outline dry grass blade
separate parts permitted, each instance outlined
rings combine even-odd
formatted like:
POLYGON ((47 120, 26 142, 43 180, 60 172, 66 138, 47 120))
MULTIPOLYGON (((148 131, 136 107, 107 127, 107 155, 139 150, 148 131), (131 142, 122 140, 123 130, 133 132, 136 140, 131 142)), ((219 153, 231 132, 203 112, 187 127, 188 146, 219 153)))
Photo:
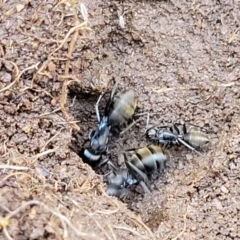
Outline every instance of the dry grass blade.
POLYGON ((135 224, 139 226, 143 226, 147 231, 152 238, 154 240, 155 240, 155 238, 152 232, 141 220, 137 219, 137 217, 135 216, 130 216, 130 214, 128 214, 129 217, 131 221, 135 223, 135 224))
POLYGON ((157 93, 161 93, 171 91, 176 89, 174 88, 162 88, 160 89, 156 88, 152 88, 152 91, 157 93))
POLYGON ((119 211, 120 209, 120 205, 119 205, 117 200, 112 201, 116 204, 117 208, 112 210, 97 210, 96 213, 105 214, 103 215, 108 215, 113 214, 119 211))
POLYGON ((10 174, 9 174, 4 178, 0 180, 0 184, 2 184, 8 179, 13 176, 22 175, 23 175, 28 178, 30 178, 33 182, 37 183, 38 181, 29 174, 22 172, 15 172, 10 174))
POLYGON ((158 93, 162 93, 172 91, 187 91, 200 90, 205 89, 205 90, 210 87, 220 88, 221 87, 230 87, 235 85, 235 82, 232 82, 225 84, 226 83, 222 84, 213 84, 207 87, 205 86, 189 87, 173 88, 160 88, 160 89, 156 87, 152 87, 151 90, 154 92, 158 93))
POLYGON ((37 68, 40 63, 40 62, 37 63, 32 65, 22 70, 17 76, 13 82, 6 87, 0 90, 0 92, 2 92, 10 88, 16 83, 18 82, 23 73, 27 71, 35 68, 36 70, 37 68))
POLYGON ((63 129, 62 127, 59 131, 60 132, 57 132, 54 136, 50 138, 42 148, 40 151, 41 151, 41 152, 45 150, 46 146, 52 141, 60 134, 63 129))
MULTIPOLYGON (((78 37, 79 33, 79 31, 77 30, 75 31, 69 46, 68 51, 68 56, 70 57, 72 54, 74 50, 74 47, 78 37)), ((68 75, 69 73, 70 59, 68 59, 65 66, 65 75, 68 75)))
MULTIPOLYGON (((16 77, 16 79, 10 84, 4 88, 1 89, 0 92, 2 92, 12 87, 19 79, 20 78, 16 77)), ((7 61, 10 63, 13 65, 16 71, 15 75, 18 76, 21 75, 19 73, 19 69, 17 65, 13 62, 12 61, 7 61)), ((0 60, 6 61, 8 60, 6 60, 2 58, 0 58, 0 60)))
POLYGON ((130 228, 122 226, 113 225, 113 228, 123 230, 128 231, 135 235, 135 236, 139 236, 137 237, 144 239, 149 239, 145 236, 144 236, 138 232, 130 228))
MULTIPOLYGON (((38 74, 43 75, 42 71, 45 69, 49 61, 48 59, 47 61, 45 61, 34 75, 32 78, 32 80, 30 86, 24 87, 26 88, 21 89, 21 92, 23 92, 27 90, 28 89, 32 89, 33 87, 34 79, 35 81, 36 77, 38 74)), ((48 77, 52 77, 50 76, 48 75, 48 77)), ((38 65, 40 63, 39 61, 38 65)))
POLYGON ((230 87, 235 85, 235 82, 228 82, 230 83, 222 84, 217 85, 217 87, 230 87))
MULTIPOLYGON (((5 206, 0 204, 0 207, 5 211, 9 213, 12 212, 5 206)), ((1 223, 0 226, 2 226, 1 223)), ((2 220, 1 217, 0 219, 2 220)))
POLYGON ((79 130, 80 130, 79 126, 75 124, 81 122, 79 121, 58 121, 60 122, 56 121, 58 122, 54 122, 54 125, 76 125, 76 127, 72 127, 79 130))
POLYGON ((111 240, 112 239, 107 232, 101 225, 93 216, 94 216, 94 213, 92 214, 87 213, 88 216, 95 222, 97 226, 104 234, 107 238, 107 239, 111 240))
MULTIPOLYGON (((60 104, 62 113, 63 113, 66 118, 67 122, 70 118, 70 117, 65 107, 65 104, 67 99, 68 91, 67 86, 72 82, 76 80, 74 80, 68 81, 64 80, 62 87, 60 99, 60 104)), ((79 126, 76 124, 71 124, 71 127, 77 130, 78 131, 80 130, 79 126)))
POLYGON ((171 240, 176 240, 181 237, 186 230, 186 221, 188 212, 188 208, 189 206, 188 204, 186 211, 186 213, 184 215, 184 225, 182 231, 174 238, 171 240))
POLYGON ((22 166, 7 165, 0 165, 0 169, 4 169, 19 170, 27 170, 30 168, 22 166))
MULTIPOLYGON (((82 232, 77 229, 67 217, 56 211, 47 206, 45 203, 35 200, 34 200, 23 203, 20 207, 9 213, 5 216, 5 219, 8 220, 10 219, 22 211, 27 207, 31 205, 36 205, 40 206, 44 208, 55 216, 59 218, 62 223, 64 222, 64 226, 66 223, 73 231, 78 237, 83 237, 86 239, 99 239, 99 237, 94 234, 82 232)), ((7 226, 3 226, 4 233, 5 235, 8 239, 12 239, 8 233, 7 228, 7 226)), ((66 236, 67 234, 65 231, 64 235, 66 236)))
POLYGON ((114 240, 117 240, 116 234, 114 232, 111 226, 108 224, 107 226, 111 232, 114 240))
POLYGON ((8 240, 14 240, 9 234, 6 227, 3 227, 3 232, 8 240))
POLYGON ((121 209, 120 202, 116 199, 107 195, 104 189, 100 186, 99 187, 99 188, 104 196, 110 199, 111 199, 111 203, 115 203, 114 204, 116 207, 116 209, 110 210, 97 210, 96 213, 105 214, 107 215, 112 214, 117 212, 121 209))
POLYGON ((238 33, 240 29, 240 27, 238 27, 230 36, 228 42, 229 44, 233 42, 235 39, 236 41, 236 39, 238 35, 238 33))
POLYGON ((34 158, 29 164, 33 164, 37 159, 45 155, 52 153, 56 151, 55 149, 50 149, 48 150, 47 150, 36 155, 34 158))
POLYGON ((76 31, 77 30, 85 27, 85 28, 89 29, 87 30, 91 30, 91 29, 86 27, 87 25, 87 22, 83 22, 83 23, 77 25, 73 27, 69 30, 61 44, 54 50, 48 55, 50 56, 54 53, 58 51, 58 50, 62 48, 62 47, 66 42, 70 35, 76 31))
POLYGON ((103 211, 97 210, 96 213, 105 214, 106 215, 110 215, 115 213, 119 211, 120 209, 121 208, 117 208, 113 210, 105 210, 103 211))
POLYGON ((41 118, 45 116, 50 115, 57 112, 61 110, 61 108, 59 108, 55 109, 55 110, 51 112, 47 112, 40 115, 37 117, 41 118))
MULTIPOLYGON (((59 79, 63 79, 64 80, 63 82, 60 99, 60 107, 62 112, 66 118, 66 119, 68 122, 71 118, 68 113, 65 107, 66 99, 67 101, 68 90, 67 88, 68 84, 72 82, 73 81, 69 81, 69 79, 73 79, 75 81, 80 82, 78 81, 80 80, 73 76, 68 76, 69 72, 70 63, 70 59, 68 59, 66 64, 65 67, 65 76, 59 76, 59 79)), ((83 28, 90 30, 92 29, 85 27, 87 26, 87 22, 83 22, 83 23, 77 25, 71 28, 66 35, 64 39, 58 47, 49 54, 48 58, 50 59, 51 54, 52 55, 60 49, 62 48, 62 47, 67 41, 71 34, 75 33, 74 34, 70 43, 68 50, 68 56, 70 57, 72 54, 73 53, 75 44, 79 35, 79 31, 82 27, 83 28)), ((71 122, 70 124, 72 128, 73 128, 79 131, 80 129, 78 125, 74 123, 71 122)))
POLYGON ((7 61, 13 65, 16 71, 16 76, 20 75, 19 74, 19 69, 17 65, 13 62, 5 59, 4 58, 0 58, 0 60, 5 61, 7 61))
POLYGON ((88 12, 86 7, 83 2, 82 4, 81 2, 80 6, 80 10, 84 21, 88 22, 88 12))
POLYGON ((75 81, 80 83, 82 81, 80 80, 74 76, 70 75, 59 75, 58 78, 60 78, 58 79, 62 81, 71 79, 72 81, 69 82, 69 84, 75 81))

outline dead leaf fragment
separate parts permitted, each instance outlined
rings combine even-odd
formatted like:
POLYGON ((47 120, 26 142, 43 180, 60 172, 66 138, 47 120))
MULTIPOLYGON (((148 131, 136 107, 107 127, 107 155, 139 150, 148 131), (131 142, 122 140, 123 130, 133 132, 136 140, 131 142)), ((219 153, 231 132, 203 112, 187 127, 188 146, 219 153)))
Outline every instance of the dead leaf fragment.
POLYGON ((50 61, 47 66, 48 69, 51 74, 52 77, 54 77, 56 70, 56 65, 51 61, 50 61))
POLYGON ((18 4, 14 7, 16 7, 17 12, 19 12, 23 10, 25 6, 26 5, 20 4, 18 4))
POLYGON ((31 126, 30 125, 26 125, 21 129, 27 134, 29 134, 31 130, 31 126))

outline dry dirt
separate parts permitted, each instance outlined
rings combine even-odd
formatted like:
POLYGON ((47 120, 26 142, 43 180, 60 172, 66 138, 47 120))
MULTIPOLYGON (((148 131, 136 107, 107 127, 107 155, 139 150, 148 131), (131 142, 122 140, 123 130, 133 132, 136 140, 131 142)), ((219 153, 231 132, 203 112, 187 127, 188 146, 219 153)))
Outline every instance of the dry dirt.
MULTIPOLYGON (((240 239, 240 124, 239 117, 240 95, 240 1, 233 1, 115 1, 95 0, 79 2, 75 0, 49 1, 11 1, 0 1, 0 132, 0 239, 197 239, 240 239), (171 159, 165 171, 152 182, 152 195, 144 194, 140 186, 133 189, 132 197, 124 203, 115 198, 106 196, 105 186, 100 180, 100 175, 106 173, 105 169, 94 171, 76 154, 88 136, 89 131, 97 125, 94 106, 101 91, 110 91, 116 77, 122 77, 118 91, 132 87, 138 95, 138 113, 159 113, 150 117, 150 124, 166 125, 175 122, 190 122, 207 129, 211 142, 201 149, 203 157, 183 147, 170 147, 171 159), (88 15, 81 13, 81 2, 88 8, 88 15), (120 65, 126 57, 126 63, 122 72, 120 65), (119 24, 119 16, 123 16, 124 26, 119 24)), ((109 144, 113 162, 121 166, 122 150, 147 145, 148 141, 143 136, 146 120, 139 123, 119 138, 111 138, 109 144)), ((104 98, 99 107, 104 108, 104 98)))

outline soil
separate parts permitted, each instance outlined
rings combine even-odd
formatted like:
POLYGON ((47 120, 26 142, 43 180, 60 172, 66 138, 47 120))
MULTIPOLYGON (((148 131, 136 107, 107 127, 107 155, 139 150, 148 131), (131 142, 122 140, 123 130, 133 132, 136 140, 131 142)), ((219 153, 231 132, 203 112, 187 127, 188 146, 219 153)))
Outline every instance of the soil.
MULTIPOLYGON (((0 155, 0 239, 240 239, 240 125, 239 121, 240 105, 240 1, 108 1, 102 0, 82 1, 70 0, 30 1, 26 0, 18 3, 14 1, 1 1, 0 32, 0 155), (88 138, 89 131, 96 126, 95 104, 102 91, 109 93, 118 78, 122 79, 116 92, 133 88, 137 94, 138 106, 135 119, 143 119, 119 137, 110 137, 109 146, 113 163, 119 167, 123 166, 122 153, 127 149, 146 146, 150 143, 144 136, 146 121, 145 113, 150 113, 149 125, 168 125, 174 123, 189 122, 205 129, 211 142, 199 150, 202 155, 180 146, 169 147, 171 159, 163 173, 157 175, 151 182, 152 194, 145 193, 140 186, 134 187, 125 202, 105 194, 105 184, 101 182, 101 175, 108 173, 107 167, 95 171, 80 159, 78 152, 88 138)), ((107 94, 100 103, 101 115, 105 106, 107 94)))

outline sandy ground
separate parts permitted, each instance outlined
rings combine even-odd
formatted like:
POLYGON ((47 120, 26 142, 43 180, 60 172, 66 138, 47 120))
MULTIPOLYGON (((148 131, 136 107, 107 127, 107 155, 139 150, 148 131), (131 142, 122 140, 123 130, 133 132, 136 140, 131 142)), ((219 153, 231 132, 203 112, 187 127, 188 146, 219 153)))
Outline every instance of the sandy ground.
MULTIPOLYGON (((169 1, 52 1, 37 1, 1 1, 0 36, 0 156, 0 239, 195 239, 240 239, 240 125, 239 121, 240 103, 240 1, 192 1, 184 3, 169 1), (147 113, 158 113, 150 117, 150 124, 164 125, 176 122, 190 122, 206 129, 211 142, 200 150, 203 156, 179 146, 169 148, 171 158, 164 172, 152 180, 152 195, 145 194, 140 186, 133 187, 131 195, 124 202, 105 194, 105 186, 101 181, 101 175, 107 173, 107 167, 94 171, 77 156, 91 129, 96 126, 95 104, 102 91, 110 92, 114 81, 121 76, 118 91, 134 88, 138 98, 138 108, 136 114, 147 113), (81 9, 81 3, 87 7, 88 15, 81 9), (120 67, 125 58, 126 62, 124 69, 120 67)), ((110 137, 109 147, 114 165, 123 166, 122 156, 124 149, 146 146, 149 142, 144 136, 146 121, 144 117, 139 123, 120 137, 110 137)), ((101 111, 105 108, 106 98, 100 104, 101 111)))

